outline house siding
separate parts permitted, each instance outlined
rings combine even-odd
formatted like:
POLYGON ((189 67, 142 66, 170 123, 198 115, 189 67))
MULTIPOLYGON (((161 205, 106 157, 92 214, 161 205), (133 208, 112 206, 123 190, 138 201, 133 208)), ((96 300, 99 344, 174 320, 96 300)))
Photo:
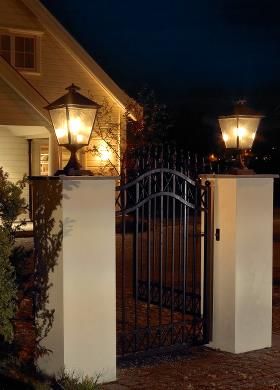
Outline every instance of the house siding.
MULTIPOLYGON (((56 99, 64 93, 66 87, 73 83, 77 85, 81 88, 81 93, 101 104, 106 104, 110 105, 111 115, 110 120, 114 123, 119 123, 119 118, 123 116, 124 112, 112 99, 112 98, 93 78, 53 37, 46 32, 42 37, 41 48, 41 76, 38 76, 25 74, 25 76, 47 100, 52 101, 56 99)), ((105 164, 101 162, 100 159, 88 152, 85 159, 86 168, 100 173, 100 168, 105 164)), ((92 138, 92 142, 99 146, 100 140, 96 134, 98 134, 100 124, 102 127, 102 118, 95 126, 92 138)))
POLYGON ((37 30, 41 28, 39 23, 31 12, 21 1, 17 0, 0 0, 0 27, 9 27, 22 29, 26 29, 37 30))
MULTIPOLYGON (((21 137, 17 137, 12 134, 8 129, 4 127, 0 127, 0 153, 1 157, 0 164, 4 171, 9 173, 9 179, 14 182, 22 179, 25 174, 28 174, 28 145, 27 140, 21 137)), ((28 192, 26 189, 24 192, 24 197, 28 200, 28 192)))
MULTIPOLYGON (((100 84, 88 70, 75 58, 71 54, 55 37, 51 35, 32 12, 19 0, 0 0, 0 27, 6 27, 37 31, 43 34, 39 36, 40 42, 40 62, 38 74, 22 72, 23 77, 43 96, 50 102, 58 98, 65 92, 65 88, 73 82, 81 88, 81 93, 91 98, 100 104, 104 103, 104 98, 111 107, 111 121, 119 124, 118 130, 125 129, 120 124, 124 114, 124 109, 118 105, 110 93, 106 90, 100 84)), ((0 124, 37 125, 42 125, 42 120, 34 117, 34 112, 29 108, 10 90, 4 84, 0 78, 0 105, 6 108, 0 112, 0 124)), ((99 159, 91 154, 87 154, 85 160, 88 169, 97 170, 97 166, 102 164, 99 159)), ((93 140, 96 145, 101 144, 97 136, 99 124, 98 122, 93 133, 93 140)))
POLYGON ((39 116, 31 106, 22 98, 2 79, 0 74, 0 125, 11 125, 34 126, 44 126, 45 124, 41 116, 39 116))

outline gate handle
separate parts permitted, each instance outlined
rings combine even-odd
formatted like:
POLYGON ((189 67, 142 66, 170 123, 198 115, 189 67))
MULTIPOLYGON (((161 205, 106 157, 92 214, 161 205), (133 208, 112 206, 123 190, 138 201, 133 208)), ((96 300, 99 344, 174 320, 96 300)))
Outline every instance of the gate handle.
POLYGON ((220 230, 221 229, 217 228, 215 233, 216 241, 220 241, 220 230))

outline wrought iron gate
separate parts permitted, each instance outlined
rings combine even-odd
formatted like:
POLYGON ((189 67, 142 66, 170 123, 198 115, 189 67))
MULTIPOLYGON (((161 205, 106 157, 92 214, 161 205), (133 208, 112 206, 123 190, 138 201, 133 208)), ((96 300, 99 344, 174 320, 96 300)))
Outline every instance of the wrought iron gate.
POLYGON ((137 177, 118 188, 117 205, 117 352, 120 357, 137 352, 184 344, 191 345, 208 343, 211 331, 211 259, 210 236, 211 232, 210 219, 210 183, 203 185, 197 180, 191 179, 186 172, 167 167, 160 166, 145 171, 137 177))

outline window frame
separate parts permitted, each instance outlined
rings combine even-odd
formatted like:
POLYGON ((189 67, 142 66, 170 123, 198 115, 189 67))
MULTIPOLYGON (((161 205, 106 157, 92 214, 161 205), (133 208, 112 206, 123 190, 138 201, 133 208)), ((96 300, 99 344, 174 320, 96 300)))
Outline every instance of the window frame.
POLYGON ((7 29, 0 28, 0 35, 6 35, 10 37, 10 63, 15 69, 21 73, 32 74, 38 75, 41 74, 41 63, 40 58, 41 60, 41 38, 42 32, 21 30, 7 29), (32 68, 22 67, 16 66, 15 58, 16 56, 15 43, 16 37, 23 38, 30 38, 34 40, 34 67, 32 68))
POLYGON ((48 176, 49 172, 49 143, 41 143, 39 146, 39 160, 40 168, 39 166, 40 176, 48 176), (43 157, 44 155, 45 159, 43 157))

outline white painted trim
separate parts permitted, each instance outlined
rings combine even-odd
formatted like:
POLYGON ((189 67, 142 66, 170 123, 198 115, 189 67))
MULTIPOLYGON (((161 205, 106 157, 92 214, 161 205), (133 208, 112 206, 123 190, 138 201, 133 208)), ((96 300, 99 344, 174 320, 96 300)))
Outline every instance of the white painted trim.
POLYGON ((2 128, 7 129, 11 132, 10 133, 17 137, 26 138, 26 139, 43 138, 48 138, 50 134, 50 133, 45 126, 32 126, 18 125, 14 125, 10 124, 12 125, 0 125, 0 129, 2 128))
POLYGON ((75 181, 86 181, 105 180, 112 180, 117 181, 115 180, 120 180, 121 177, 119 176, 72 176, 60 175, 58 176, 33 176, 29 178, 32 180, 50 180, 75 181))
POLYGON ((279 178, 279 175, 277 174, 255 174, 245 175, 241 175, 215 174, 201 174, 200 177, 205 179, 209 178, 213 179, 217 178, 226 179, 237 179, 235 178, 242 179, 246 179, 250 178, 254 179, 265 178, 279 178))
POLYGON ((33 75, 40 75, 41 73, 41 33, 35 32, 31 30, 25 29, 27 30, 20 29, 8 28, 0 27, 0 34, 4 34, 10 36, 10 59, 11 65, 18 71, 22 74, 33 75), (23 67, 17 67, 15 63, 15 37, 31 38, 34 40, 35 50, 34 57, 35 67, 31 69, 23 67))
POLYGON ((44 34, 44 31, 32 30, 28 29, 16 28, 12 28, 8 26, 0 26, 0 31, 2 32, 6 32, 14 34, 32 35, 41 36, 44 34))

